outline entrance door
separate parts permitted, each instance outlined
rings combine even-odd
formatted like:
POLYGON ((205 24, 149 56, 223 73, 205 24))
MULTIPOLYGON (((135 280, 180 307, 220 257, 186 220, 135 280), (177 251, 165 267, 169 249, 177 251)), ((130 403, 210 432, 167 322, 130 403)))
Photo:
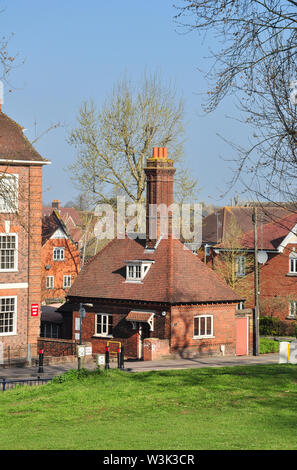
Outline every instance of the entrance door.
POLYGON ((239 317, 241 318, 236 318, 236 355, 240 356, 241 355, 248 355, 248 317, 239 317))
POLYGON ((138 325, 138 339, 139 337, 138 346, 138 359, 143 359, 143 345, 144 339, 148 338, 150 335, 150 329, 148 323, 143 322, 139 322, 138 325))

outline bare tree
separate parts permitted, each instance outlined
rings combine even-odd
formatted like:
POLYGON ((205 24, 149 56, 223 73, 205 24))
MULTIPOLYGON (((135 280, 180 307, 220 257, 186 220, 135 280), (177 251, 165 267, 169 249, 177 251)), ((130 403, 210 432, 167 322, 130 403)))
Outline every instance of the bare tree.
POLYGON ((183 0, 183 5, 178 7, 178 13, 176 17, 180 24, 192 30, 213 34, 216 39, 216 49, 211 51, 212 65, 211 69, 205 77, 211 81, 205 105, 205 111, 210 112, 217 108, 226 96, 232 94, 236 101, 239 112, 239 119, 251 133, 250 145, 243 146, 230 142, 237 153, 234 176, 231 182, 231 188, 238 180, 261 201, 285 201, 296 202, 296 173, 297 168, 296 149, 296 107, 295 90, 297 45, 297 2, 292 0, 183 0))
MULTIPOLYGON (((143 83, 136 87, 125 78, 118 82, 100 110, 97 109, 93 101, 82 103, 78 118, 78 126, 72 130, 69 136, 69 143, 77 149, 77 157, 75 163, 70 166, 72 177, 82 191, 92 195, 98 200, 108 202, 117 195, 125 195, 130 200, 136 203, 143 203, 145 190, 145 179, 144 168, 147 158, 152 156, 152 146, 159 146, 168 147, 170 158, 174 159, 180 171, 177 171, 177 188, 187 188, 187 196, 195 192, 197 182, 188 174, 182 161, 184 131, 183 126, 183 101, 177 98, 175 89, 170 85, 164 85, 158 75, 145 76, 143 83)), ((183 190, 183 200, 185 195, 183 190)))

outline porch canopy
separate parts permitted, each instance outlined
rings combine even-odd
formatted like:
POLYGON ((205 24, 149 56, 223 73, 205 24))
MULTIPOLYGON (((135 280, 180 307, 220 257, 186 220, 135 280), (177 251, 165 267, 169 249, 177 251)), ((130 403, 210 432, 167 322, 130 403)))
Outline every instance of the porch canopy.
POLYGON ((133 325, 134 328, 136 323, 139 323, 144 322, 149 324, 151 332, 152 330, 153 332, 153 321, 154 313, 156 312, 147 312, 135 311, 131 310, 128 314, 126 318, 127 321, 131 321, 133 325))

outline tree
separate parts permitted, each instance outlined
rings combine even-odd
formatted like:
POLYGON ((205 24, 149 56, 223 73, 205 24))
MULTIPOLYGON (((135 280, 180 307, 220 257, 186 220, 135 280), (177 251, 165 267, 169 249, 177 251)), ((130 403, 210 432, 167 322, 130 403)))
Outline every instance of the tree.
POLYGON ((214 257, 213 264, 214 269, 226 282, 231 288, 236 290, 237 293, 247 298, 250 294, 250 286, 247 286, 245 280, 245 276, 253 271, 253 265, 254 255, 248 252, 248 251, 244 246, 242 242, 243 233, 238 224, 235 217, 232 215, 224 238, 218 247, 219 251, 217 256, 214 257))
POLYGON ((131 201, 135 203, 142 203, 145 195, 145 179, 144 168, 147 158, 152 156, 152 146, 168 147, 170 156, 177 163, 176 186, 181 198, 185 199, 184 188, 188 197, 195 192, 197 182, 188 174, 182 159, 184 130, 183 126, 183 104, 182 99, 178 99, 175 89, 170 85, 164 85, 158 75, 145 76, 143 81, 137 88, 125 78, 118 81, 100 109, 97 109, 93 100, 83 103, 79 111, 77 127, 71 130, 68 141, 77 149, 77 157, 75 163, 69 167, 73 180, 82 192, 93 195, 94 201, 108 202, 119 195, 124 195, 131 201))
POLYGON ((296 119, 297 91, 295 87, 296 74, 297 34, 297 2, 292 0, 183 0, 183 6, 178 7, 177 21, 190 29, 213 34, 216 39, 216 49, 211 51, 212 67, 206 78, 210 80, 210 89, 207 95, 205 110, 209 112, 215 110, 227 95, 232 95, 236 100, 241 122, 253 133, 250 144, 246 148, 231 142, 237 153, 234 175, 231 181, 231 188, 239 179, 248 191, 252 190, 258 199, 266 201, 285 201, 296 202, 296 176, 297 172, 296 143, 297 136, 296 119), (185 21, 186 15, 191 19, 190 24, 185 21))

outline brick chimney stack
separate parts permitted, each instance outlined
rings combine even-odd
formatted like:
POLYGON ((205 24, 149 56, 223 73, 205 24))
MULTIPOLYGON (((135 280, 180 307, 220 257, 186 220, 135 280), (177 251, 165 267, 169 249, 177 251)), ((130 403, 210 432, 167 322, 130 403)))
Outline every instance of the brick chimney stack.
POLYGON ((59 210, 60 210, 60 200, 53 200, 52 203, 52 208, 59 210))
POLYGON ((168 149, 165 147, 153 147, 153 157, 147 159, 147 166, 144 170, 146 175, 147 181, 146 219, 146 239, 148 248, 153 248, 160 237, 163 233, 162 215, 159 210, 156 213, 156 207, 162 205, 166 210, 166 215, 163 214, 163 219, 165 223, 168 223, 168 232, 168 236, 171 237, 172 233, 172 214, 168 212, 168 208, 173 202, 173 178, 176 170, 173 166, 173 160, 168 159, 168 149))

